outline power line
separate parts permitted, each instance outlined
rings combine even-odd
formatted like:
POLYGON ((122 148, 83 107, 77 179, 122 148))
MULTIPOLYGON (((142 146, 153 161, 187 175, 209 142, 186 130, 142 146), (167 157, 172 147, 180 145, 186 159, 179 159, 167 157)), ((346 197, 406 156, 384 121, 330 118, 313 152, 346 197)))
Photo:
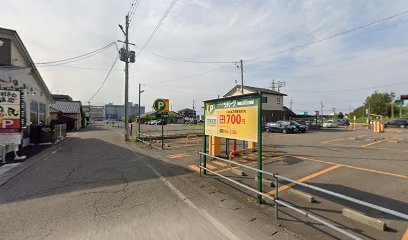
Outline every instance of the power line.
POLYGON ((191 60, 181 59, 165 56, 149 51, 145 51, 155 56, 169 60, 181 62, 190 63, 207 64, 211 64, 232 63, 238 63, 238 61, 199 61, 191 60))
MULTIPOLYGON (((129 24, 130 24, 137 9, 139 5, 140 1, 141 0, 135 0, 134 2, 136 1, 133 11, 130 13, 129 18, 129 24)), ((133 3, 132 4, 133 6, 133 3)))
POLYGON ((91 57, 100 53, 116 44, 115 42, 112 42, 100 48, 84 54, 82 54, 78 56, 65 59, 58 60, 46 62, 34 63, 37 65, 52 65, 65 64, 78 61, 83 60, 87 58, 91 57))
POLYGON ((107 74, 105 78, 102 83, 97 90, 88 101, 89 102, 91 102, 94 98, 100 91, 106 82, 112 71, 116 63, 119 58, 119 55, 117 55, 107 74))
POLYGON ((320 39, 304 44, 296 46, 286 49, 278 51, 273 53, 258 57, 251 58, 246 60, 247 61, 253 61, 271 56, 280 54, 302 48, 312 45, 341 36, 347 34, 351 33, 370 26, 395 18, 408 13, 408 11, 404 11, 393 15, 359 26, 351 29, 334 34, 324 38, 320 39))
POLYGON ((158 81, 150 82, 151 83, 156 83, 154 84, 160 83, 171 82, 181 80, 197 77, 203 75, 210 73, 219 71, 220 70, 226 68, 223 66, 218 68, 212 69, 207 71, 194 74, 185 76, 183 77, 178 77, 167 80, 162 81, 158 81))
MULTIPOLYGON (((71 66, 61 65, 48 65, 44 66, 37 66, 37 68, 41 68, 56 67, 65 68, 76 69, 87 70, 104 71, 109 70, 109 68, 90 67, 71 66)), ((113 69, 113 71, 123 71, 123 69, 113 69)))
POLYGON ((150 35, 145 43, 144 43, 139 51, 136 55, 136 57, 138 57, 146 47, 152 39, 155 34, 170 12, 172 8, 173 8, 177 1, 178 0, 173 0, 170 4, 166 11, 165 12, 162 16, 158 23, 151 34, 150 35))

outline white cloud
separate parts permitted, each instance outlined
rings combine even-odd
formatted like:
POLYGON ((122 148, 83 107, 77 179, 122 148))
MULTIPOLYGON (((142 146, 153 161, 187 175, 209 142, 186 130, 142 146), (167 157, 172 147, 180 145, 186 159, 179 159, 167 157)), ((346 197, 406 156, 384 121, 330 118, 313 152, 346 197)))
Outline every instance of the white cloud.
MULTIPOLYGON (((149 45, 136 63, 131 65, 130 78, 130 100, 136 103, 138 85, 141 81, 146 91, 143 95, 142 104, 150 106, 154 99, 160 97, 170 97, 174 110, 192 106, 193 99, 197 102, 223 94, 233 87, 235 80, 240 80, 240 73, 234 64, 193 64, 170 61, 151 55, 150 51, 177 58, 206 61, 235 61, 261 56, 326 37, 408 9, 408 3, 402 0, 391 3, 384 1, 268 1, 229 1, 179 0, 149 45), (191 78, 178 78, 216 69, 224 65, 223 69, 191 78)), ((320 100, 345 111, 350 103, 354 107, 375 89, 348 91, 333 96, 330 92, 384 85, 403 81, 408 72, 402 64, 406 61, 404 49, 408 48, 407 16, 403 15, 393 20, 304 48, 251 62, 245 62, 245 84, 266 87, 273 78, 286 81, 288 85, 282 90, 289 94, 286 104, 293 97, 295 110, 310 110, 319 109, 320 100)), ((35 61, 39 62, 75 56, 102 46, 123 37, 117 25, 123 23, 131 1, 90 0, 86 1, 75 0, 67 1, 21 0, 2 3, 1 26, 17 30, 35 61)), ((105 77, 107 70, 89 70, 57 67, 41 68, 42 74, 50 89, 71 95, 78 100, 87 101, 105 77)), ((142 1, 132 21, 130 40, 139 45, 144 43, 171 1, 142 1)), ((119 62, 101 92, 94 98, 94 103, 123 102, 123 62, 119 62)), ((84 67, 109 68, 116 52, 113 48, 100 55, 71 65, 84 67)), ((386 91, 395 90, 399 93, 408 92, 408 84, 398 86, 390 86, 379 89, 386 91)))

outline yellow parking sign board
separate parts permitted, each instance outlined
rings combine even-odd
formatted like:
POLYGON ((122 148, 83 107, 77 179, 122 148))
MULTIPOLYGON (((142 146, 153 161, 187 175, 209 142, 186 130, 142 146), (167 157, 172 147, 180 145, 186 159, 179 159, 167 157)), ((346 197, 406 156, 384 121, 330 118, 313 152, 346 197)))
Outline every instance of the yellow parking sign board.
POLYGON ((205 135, 241 140, 253 142, 258 142, 258 123, 259 99, 255 96, 247 96, 247 97, 227 99, 223 99, 206 102, 205 117, 205 135))

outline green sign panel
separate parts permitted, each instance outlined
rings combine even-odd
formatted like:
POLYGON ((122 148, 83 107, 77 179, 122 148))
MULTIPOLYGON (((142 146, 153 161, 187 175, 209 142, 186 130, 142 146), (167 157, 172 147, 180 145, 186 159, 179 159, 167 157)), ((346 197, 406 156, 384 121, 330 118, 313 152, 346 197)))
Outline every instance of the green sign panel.
POLYGON ((404 100, 395 100, 395 104, 399 105, 400 106, 404 105, 404 100))

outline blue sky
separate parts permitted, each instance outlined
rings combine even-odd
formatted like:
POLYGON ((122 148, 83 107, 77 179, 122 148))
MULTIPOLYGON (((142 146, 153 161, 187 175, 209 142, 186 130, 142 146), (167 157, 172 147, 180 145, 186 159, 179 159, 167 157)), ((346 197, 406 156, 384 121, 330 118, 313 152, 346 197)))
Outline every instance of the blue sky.
MULTIPOLYGON (((303 48, 252 61, 250 59, 310 42, 408 10, 408 2, 403 0, 383 1, 367 1, 363 0, 351 1, 253 1, 179 0, 146 49, 139 57, 136 63, 131 65, 130 78, 130 100, 136 103, 138 83, 142 83, 144 90, 142 104, 150 106, 155 98, 168 97, 175 110, 192 106, 193 100, 197 104, 203 100, 225 94, 240 78, 240 72, 234 64, 198 64, 178 62, 160 58, 148 52, 152 52, 169 57, 199 61, 238 61, 244 58, 245 84, 260 87, 268 87, 273 79, 287 82, 282 91, 287 94, 285 105, 292 99, 294 110, 298 112, 319 110, 321 100, 325 106, 325 111, 331 111, 332 107, 344 112, 361 105, 367 95, 375 90, 394 91, 398 94, 408 93, 408 70, 405 66, 408 59, 408 14, 335 38, 303 48)), ((117 24, 122 23, 132 1, 92 0, 51 1, 39 0, 20 0, 1 3, 0 26, 17 30, 36 62, 40 62, 72 57, 100 47, 123 37, 117 24)), ((87 102, 104 79, 116 53, 116 48, 111 48, 98 56, 62 67, 44 67, 39 70, 52 92, 69 94, 76 99, 87 102), (76 67, 93 69, 80 69, 76 67)), ((171 1, 167 0, 141 0, 131 24, 130 40, 140 46, 144 43, 171 1)), ((102 90, 93 100, 92 104, 123 103, 123 62, 118 62, 102 90)))

